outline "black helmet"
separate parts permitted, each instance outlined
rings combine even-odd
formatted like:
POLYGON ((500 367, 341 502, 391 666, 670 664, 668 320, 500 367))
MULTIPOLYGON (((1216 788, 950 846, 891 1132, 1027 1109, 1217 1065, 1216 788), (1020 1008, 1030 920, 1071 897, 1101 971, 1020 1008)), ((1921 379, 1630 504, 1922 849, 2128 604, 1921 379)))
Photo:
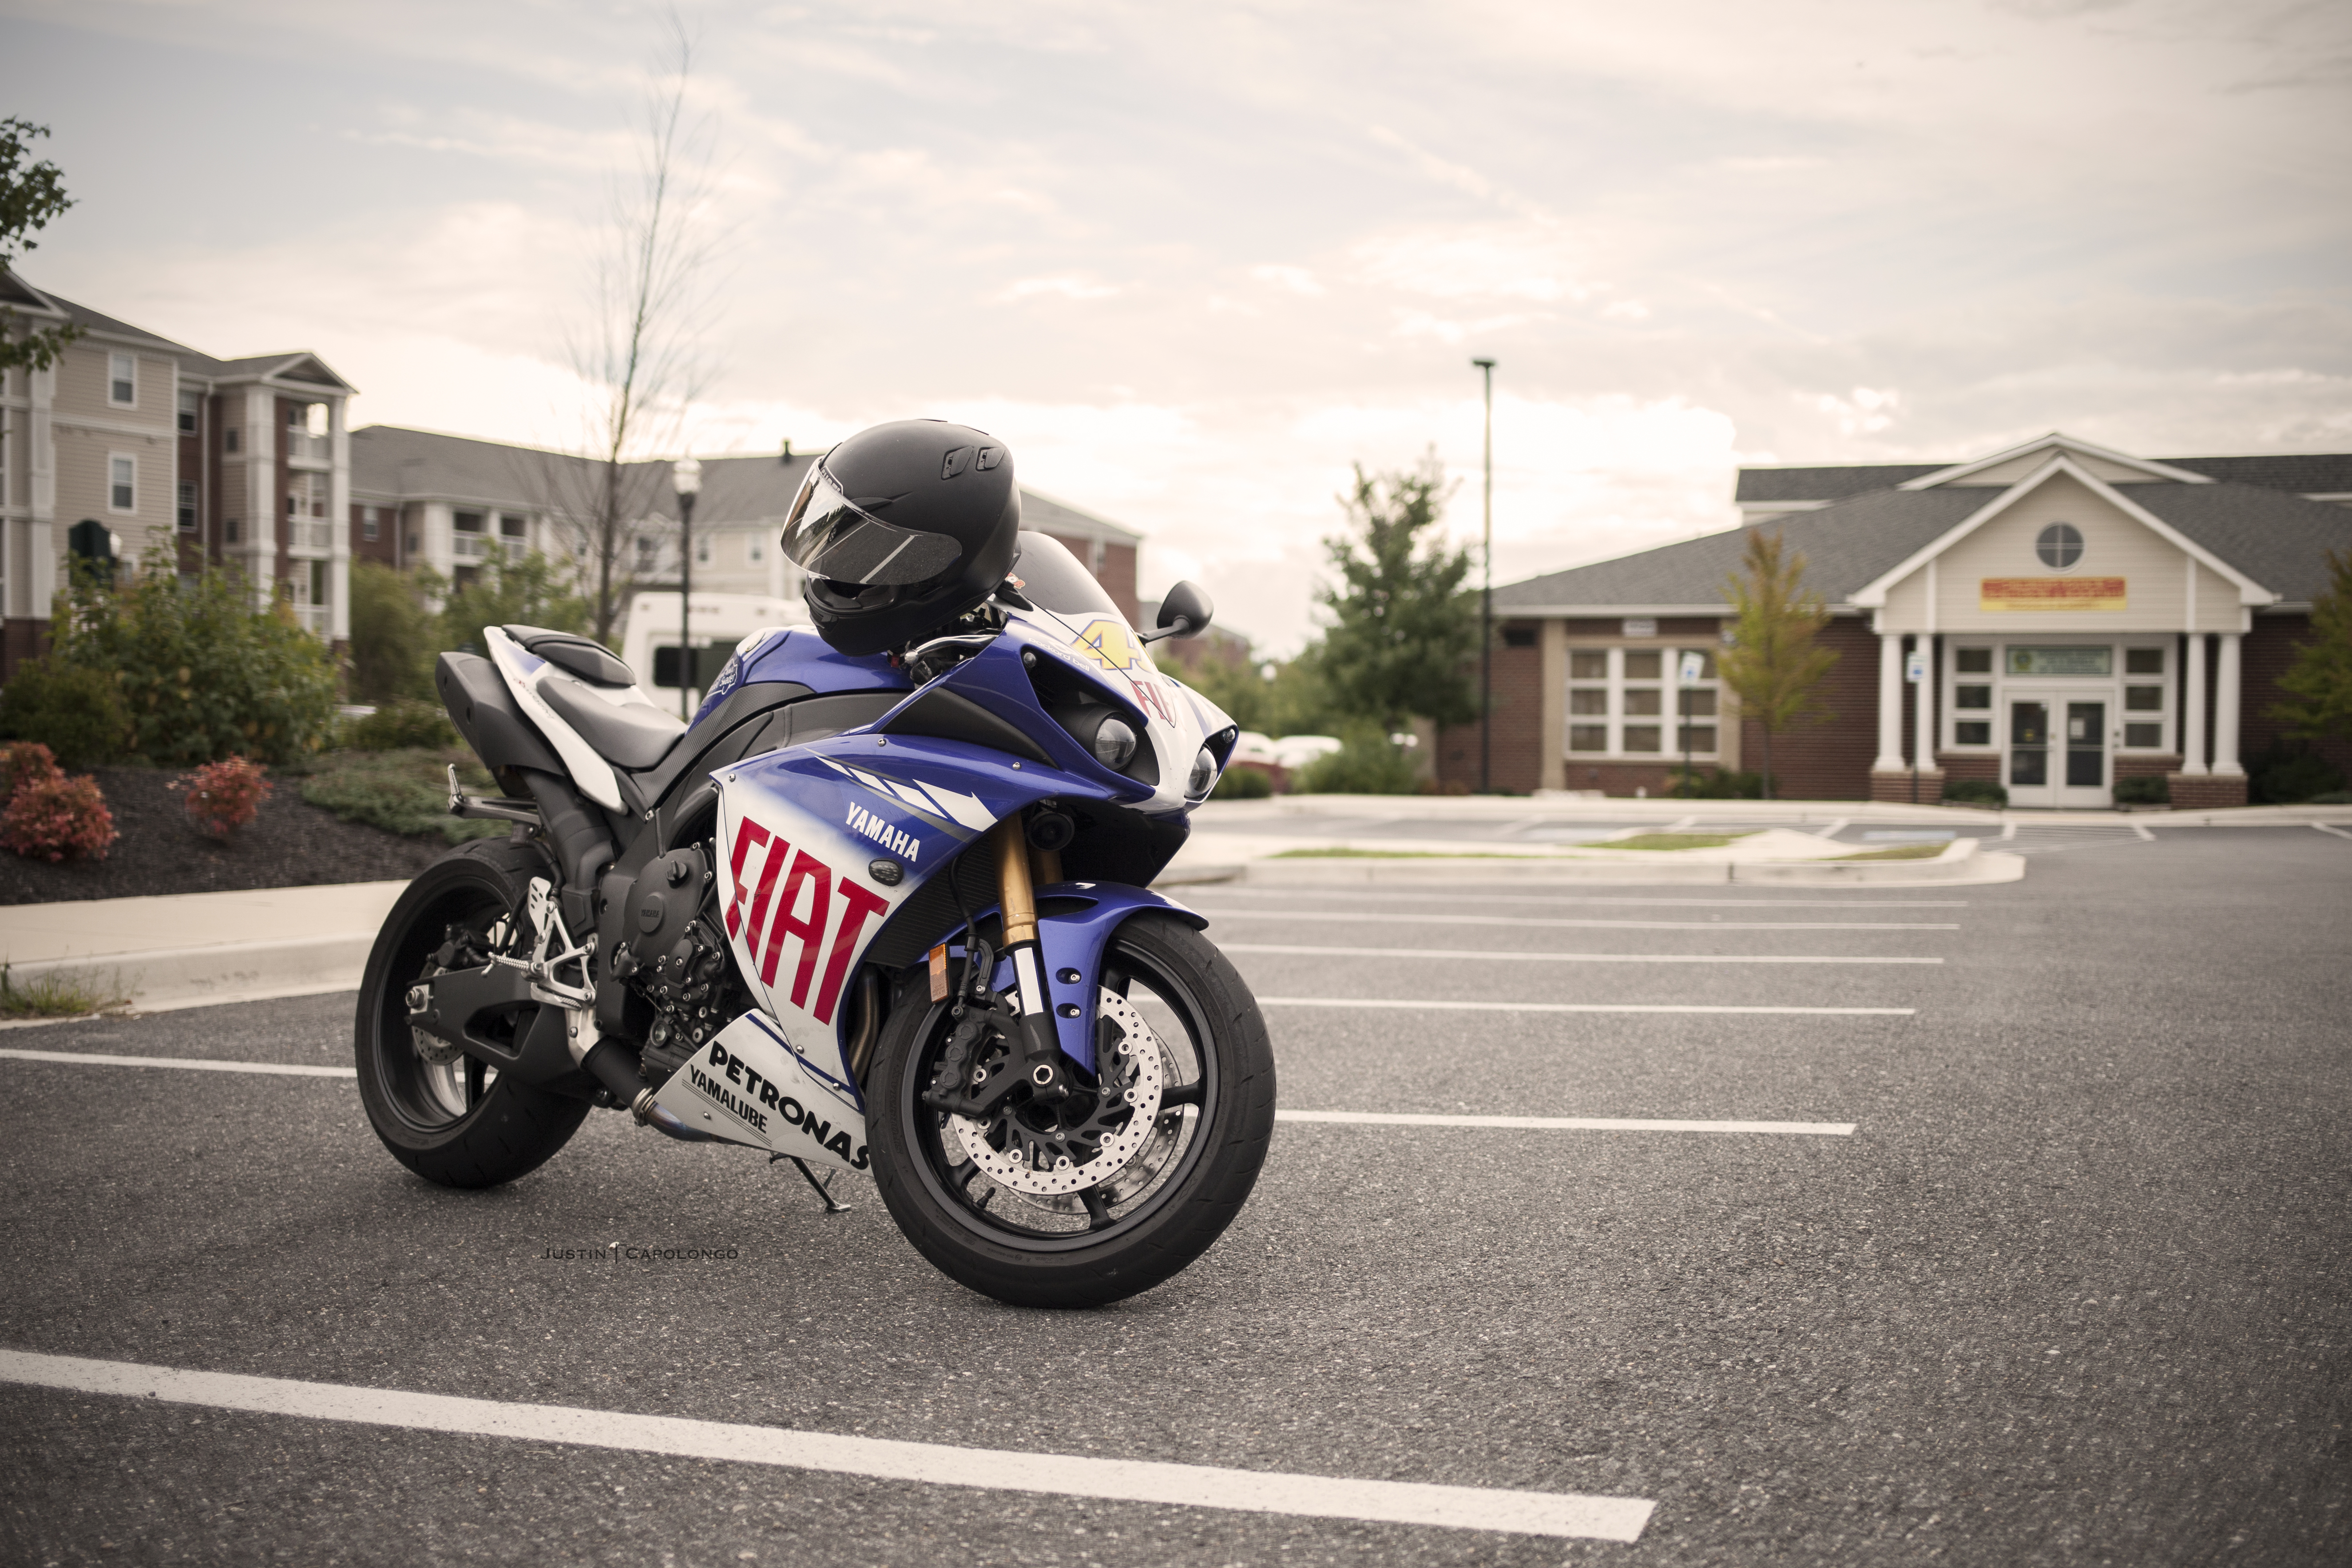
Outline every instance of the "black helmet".
POLYGON ((908 645, 980 603, 997 588, 1012 567, 1020 520, 1020 497, 1008 448, 981 431, 936 420, 907 420, 873 426, 836 445, 810 468, 782 532, 782 552, 807 574, 803 594, 816 628, 833 648, 855 657, 908 645))

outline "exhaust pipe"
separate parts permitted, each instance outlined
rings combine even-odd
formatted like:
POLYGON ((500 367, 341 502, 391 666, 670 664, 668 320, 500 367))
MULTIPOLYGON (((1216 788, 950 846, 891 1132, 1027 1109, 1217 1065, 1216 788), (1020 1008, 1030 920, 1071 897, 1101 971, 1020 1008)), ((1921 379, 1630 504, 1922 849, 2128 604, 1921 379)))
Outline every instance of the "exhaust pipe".
POLYGON ((721 1142, 713 1136, 690 1127, 673 1112, 655 1102, 653 1089, 645 1084, 637 1055, 610 1038, 601 1038, 582 1058, 582 1066, 598 1079, 617 1104, 627 1106, 636 1124, 651 1127, 674 1140, 689 1142, 721 1142))

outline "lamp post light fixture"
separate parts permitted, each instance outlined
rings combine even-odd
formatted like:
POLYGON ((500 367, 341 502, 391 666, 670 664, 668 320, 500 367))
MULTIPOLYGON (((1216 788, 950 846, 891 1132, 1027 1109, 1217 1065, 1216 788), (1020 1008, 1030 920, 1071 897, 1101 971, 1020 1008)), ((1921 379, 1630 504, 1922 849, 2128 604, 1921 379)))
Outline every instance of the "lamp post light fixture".
POLYGON ((1485 401, 1484 460, 1483 576, 1481 621, 1480 731, 1480 794, 1492 794, 1491 763, 1492 555, 1493 447, 1492 440, 1493 372, 1496 363, 1494 358, 1474 358, 1471 363, 1483 373, 1485 401))
POLYGON ((678 504, 681 527, 680 553, 681 636, 677 654, 677 674, 681 719, 690 719, 694 668, 694 657, 690 636, 690 607, 692 555, 691 527, 694 507, 701 487, 701 464, 689 456, 677 460, 674 466, 674 491, 678 504))

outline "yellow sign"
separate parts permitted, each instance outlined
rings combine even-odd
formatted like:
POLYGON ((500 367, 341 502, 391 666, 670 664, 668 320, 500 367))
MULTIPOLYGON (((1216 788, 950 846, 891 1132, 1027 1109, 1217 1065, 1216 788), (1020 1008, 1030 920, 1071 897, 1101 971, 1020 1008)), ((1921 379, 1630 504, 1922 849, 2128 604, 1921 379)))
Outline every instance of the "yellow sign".
POLYGON ((2028 611, 2123 611, 2127 607, 2126 577, 2030 577, 1988 578, 1980 580, 1979 609, 1989 612, 2028 611))
POLYGON ((1081 654, 1093 659, 1108 670, 1122 672, 1147 667, 1141 648, 1134 640, 1129 628, 1119 620, 1104 617, 1090 622, 1080 633, 1073 647, 1081 654))

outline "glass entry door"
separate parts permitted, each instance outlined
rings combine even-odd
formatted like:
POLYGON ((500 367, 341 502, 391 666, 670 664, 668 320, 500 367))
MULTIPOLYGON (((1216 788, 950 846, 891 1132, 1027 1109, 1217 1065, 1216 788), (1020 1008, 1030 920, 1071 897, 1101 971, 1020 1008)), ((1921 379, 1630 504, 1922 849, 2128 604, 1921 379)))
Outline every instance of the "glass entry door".
POLYGON ((2006 694, 2006 775, 2011 805, 2026 806, 2102 806, 2110 805, 2108 704, 2107 700, 2078 700, 2059 693, 2027 695, 2011 692, 2006 694))

